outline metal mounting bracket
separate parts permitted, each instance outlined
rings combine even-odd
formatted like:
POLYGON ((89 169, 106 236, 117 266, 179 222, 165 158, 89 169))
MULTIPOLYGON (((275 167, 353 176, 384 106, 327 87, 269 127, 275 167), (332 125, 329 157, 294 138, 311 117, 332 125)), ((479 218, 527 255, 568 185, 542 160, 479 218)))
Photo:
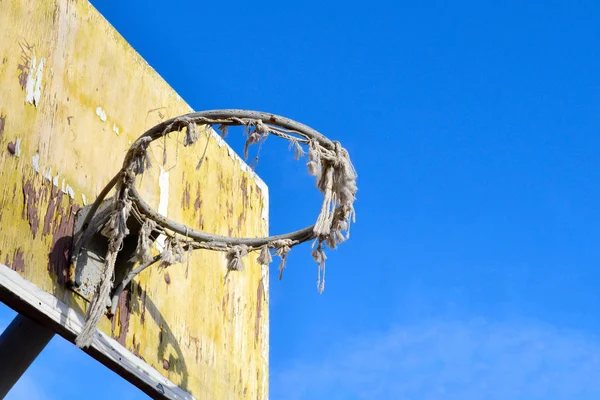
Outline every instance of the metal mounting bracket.
MULTIPOLYGON (((74 241, 68 280, 70 288, 76 293, 89 302, 92 298, 101 279, 105 266, 105 258, 108 247, 108 239, 100 233, 112 210, 113 199, 107 199, 100 205, 86 230, 83 224, 93 205, 84 206, 78 213, 76 217, 74 231, 74 241)), ((131 270, 135 264, 134 257, 141 225, 132 213, 126 222, 130 233, 124 240, 122 249, 118 255, 115 266, 114 288, 118 286, 131 270)), ((110 308, 111 300, 107 297, 106 304, 110 308)), ((156 240, 156 236, 152 235, 151 239, 156 240)))

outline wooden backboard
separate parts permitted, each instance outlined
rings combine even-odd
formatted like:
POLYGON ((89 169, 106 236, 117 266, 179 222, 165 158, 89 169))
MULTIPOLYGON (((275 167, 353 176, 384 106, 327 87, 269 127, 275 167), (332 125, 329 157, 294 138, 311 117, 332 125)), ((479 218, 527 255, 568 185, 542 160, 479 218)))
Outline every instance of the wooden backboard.
MULTIPOLYGON (((120 167, 127 148, 143 132, 160 121, 192 110, 86 0, 1 0, 0 5, 0 203, 0 300, 73 341, 88 303, 67 287, 68 259, 76 211, 90 203, 120 167)), ((87 352, 152 396, 172 398, 268 398, 268 270, 257 263, 254 255, 247 258, 245 271, 226 276, 226 259, 222 252, 195 251, 188 262, 164 269, 151 268, 140 275, 120 298, 117 315, 100 323, 102 333, 87 352)), ((256 237, 268 234, 268 195, 266 186, 213 131, 208 131, 193 148, 179 147, 175 136, 167 144, 167 163, 163 165, 163 144, 151 145, 152 166, 137 186, 146 201, 173 219, 205 231, 223 235, 256 237), (194 169, 205 145, 207 153, 200 172, 194 169)))

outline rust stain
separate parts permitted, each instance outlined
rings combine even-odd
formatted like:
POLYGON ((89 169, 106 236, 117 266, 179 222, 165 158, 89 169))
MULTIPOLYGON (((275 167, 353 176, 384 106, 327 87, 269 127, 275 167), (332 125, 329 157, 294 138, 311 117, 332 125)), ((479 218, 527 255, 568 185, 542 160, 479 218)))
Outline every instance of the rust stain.
POLYGON ((249 200, 248 186, 249 186, 248 178, 244 175, 241 180, 242 201, 241 214, 238 218, 237 221, 238 234, 242 234, 242 230, 245 222, 247 218, 247 211, 250 205, 249 200))
POLYGON ((31 57, 32 51, 34 46, 28 44, 24 39, 19 45, 21 49, 21 60, 18 65, 18 69, 20 72, 18 77, 21 88, 25 90, 28 78, 30 73, 31 57))
POLYGON ((229 202, 227 199, 226 204, 227 212, 229 217, 232 217, 234 212, 233 202, 229 202))
POLYGON ((195 211, 199 211, 199 225, 200 229, 204 229, 204 220, 201 209, 202 205, 201 194, 201 189, 200 184, 199 182, 197 187, 196 194, 196 198, 194 204, 194 209, 195 211))
POLYGON ((181 208, 184 208, 189 209, 190 205, 190 185, 188 182, 185 186, 185 188, 182 195, 181 208))
POLYGON ((199 355, 200 343, 197 337, 192 336, 190 335, 189 337, 191 342, 192 341, 195 345, 195 358, 196 362, 199 362, 199 355))
POLYGON ((219 185, 220 189, 225 189, 223 174, 221 170, 219 172, 218 182, 219 180, 219 185))
POLYGON ((246 220, 246 209, 242 209, 242 211, 239 217, 237 217, 237 229, 238 235, 241 235, 244 224, 246 220))
POLYGON ((141 343, 136 341, 136 337, 134 332, 133 337, 133 354, 135 355, 143 361, 145 361, 144 357, 141 356, 140 351, 140 347, 141 343))
POLYGON ((6 116, 5 114, 0 114, 0 140, 2 139, 3 133, 5 128, 6 116))
POLYGON ((21 249, 22 248, 18 248, 15 253, 12 264, 12 265, 9 266, 14 270, 18 272, 24 272, 25 270, 25 265, 23 257, 23 253, 21 249))
POLYGON ((35 240, 40 223, 40 219, 38 213, 38 208, 40 197, 40 193, 34 189, 34 185, 32 180, 24 180, 23 189, 24 202, 23 207, 21 219, 27 217, 33 237, 35 240))
POLYGON ((54 8, 53 10, 52 19, 55 24, 57 21, 58 14, 59 8, 59 4, 57 3, 54 8))
POLYGON ((260 336, 260 331, 262 315, 262 308, 264 293, 264 283, 262 277, 258 284, 257 291, 257 295, 256 300, 257 304, 257 308, 255 324, 255 344, 257 344, 260 336))
POLYGON ((54 219, 54 214, 58 205, 62 198, 62 193, 59 194, 58 188, 52 185, 51 191, 51 195, 50 199, 44 219, 44 224, 42 232, 42 236, 46 236, 51 233, 51 226, 54 219))
POLYGON ((245 207, 248 200, 248 180, 246 176, 244 175, 241 180, 241 190, 243 194, 242 199, 244 205, 245 207))
POLYGON ((130 310, 130 302, 129 289, 125 289, 119 297, 118 304, 118 318, 113 317, 112 326, 112 335, 121 345, 125 346, 127 334, 129 326, 130 310), (118 322, 119 328, 120 328, 118 337, 115 336, 115 329, 118 322))
POLYGON ((133 354, 137 356, 139 358, 141 358, 139 352, 140 347, 140 343, 136 343, 136 336, 134 332, 133 335, 132 341, 133 345, 133 354))
MULTIPOLYGON (((68 279, 70 251, 72 246, 75 216, 79 209, 78 205, 69 200, 69 204, 63 213, 62 203, 56 214, 53 229, 52 249, 50 255, 50 260, 47 271, 51 274, 56 274, 59 283, 64 285, 68 279)), ((62 198, 62 191, 57 197, 59 200, 59 205, 62 198)))
POLYGON ((197 211, 199 210, 202 205, 201 197, 201 193, 200 184, 198 184, 197 189, 196 195, 196 199, 194 203, 194 210, 197 211))
POLYGON ((242 233, 243 224, 245 220, 245 213, 243 210, 242 213, 239 218, 238 216, 237 227, 238 235, 241 235, 242 233))
POLYGON ((223 297, 221 306, 222 304, 223 319, 226 320, 227 318, 229 302, 229 291, 227 291, 223 297))

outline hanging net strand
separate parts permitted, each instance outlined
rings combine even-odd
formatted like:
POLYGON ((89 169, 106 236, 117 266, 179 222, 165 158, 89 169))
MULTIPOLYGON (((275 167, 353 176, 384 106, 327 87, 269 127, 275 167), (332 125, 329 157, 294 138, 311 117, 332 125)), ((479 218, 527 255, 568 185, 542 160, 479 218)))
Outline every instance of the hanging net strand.
POLYGON ((89 346, 92 342, 97 325, 106 311, 106 305, 113 287, 115 264, 118 254, 122 248, 124 238, 129 234, 127 223, 132 207, 129 191, 134 184, 136 171, 142 170, 147 164, 148 157, 147 148, 150 142, 147 138, 142 138, 133 144, 125 160, 121 173, 121 179, 116 186, 116 194, 113 200, 113 209, 108 220, 100 233, 108 239, 108 248, 105 260, 105 267, 99 283, 93 296, 86 313, 84 327, 76 339, 76 345, 81 348, 89 346))

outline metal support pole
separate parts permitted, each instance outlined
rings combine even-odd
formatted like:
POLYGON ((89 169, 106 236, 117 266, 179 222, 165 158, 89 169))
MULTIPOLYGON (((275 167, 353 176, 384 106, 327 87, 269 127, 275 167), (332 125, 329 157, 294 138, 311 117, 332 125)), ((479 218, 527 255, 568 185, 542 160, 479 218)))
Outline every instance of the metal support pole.
POLYGON ((18 314, 11 323, 0 336, 0 398, 2 400, 50 341, 54 335, 54 332, 43 326, 20 314, 18 314))

